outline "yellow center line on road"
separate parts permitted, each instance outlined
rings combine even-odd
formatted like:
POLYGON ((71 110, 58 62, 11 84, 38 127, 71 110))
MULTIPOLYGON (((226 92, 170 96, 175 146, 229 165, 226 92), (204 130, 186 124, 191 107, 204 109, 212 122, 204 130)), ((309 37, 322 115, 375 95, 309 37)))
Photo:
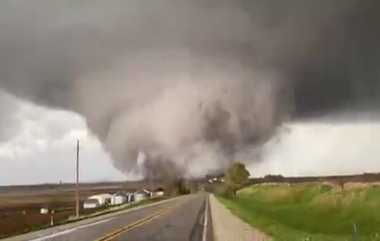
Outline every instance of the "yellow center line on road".
POLYGON ((154 220, 155 219, 160 217, 167 213, 179 205, 175 205, 175 206, 163 208, 156 212, 144 218, 138 220, 121 228, 115 230, 111 232, 96 240, 97 241, 109 241, 113 240, 121 235, 146 224, 154 220))

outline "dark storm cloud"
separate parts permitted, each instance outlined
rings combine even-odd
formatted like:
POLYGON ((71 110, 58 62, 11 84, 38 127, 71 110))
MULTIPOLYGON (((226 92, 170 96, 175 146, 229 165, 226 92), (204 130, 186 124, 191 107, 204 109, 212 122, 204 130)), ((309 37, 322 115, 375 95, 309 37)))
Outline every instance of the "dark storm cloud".
POLYGON ((17 133, 18 129, 18 125, 20 124, 20 120, 17 115, 17 112, 20 107, 14 100, 14 97, 0 90, 0 143, 5 142, 11 138, 11 137, 17 133))
POLYGON ((310 50, 309 55, 302 58, 302 62, 291 69, 290 76, 296 81, 295 86, 295 94, 296 110, 297 114, 305 116, 312 114, 314 115, 323 114, 327 112, 333 112, 339 109, 363 109, 370 108, 379 109, 380 91, 380 70, 379 66, 380 60, 380 30, 379 25, 380 21, 380 17, 378 13, 380 9, 380 2, 376 1, 356 1, 353 8, 345 14, 340 22, 331 22, 319 39, 310 50))
POLYGON ((276 127, 285 119, 322 115, 352 106, 377 108, 379 85, 379 53, 380 31, 378 27, 380 4, 374 0, 349 0, 319 1, 303 0, 281 1, 232 1, 208 0, 178 1, 162 0, 147 2, 135 0, 83 1, 14 0, 0 2, 0 87, 10 93, 46 106, 76 111, 86 118, 89 128, 99 137, 113 157, 115 166, 125 171, 135 168, 138 153, 146 153, 146 174, 152 176, 170 166, 185 174, 199 173, 199 166, 203 167, 203 172, 226 167, 233 159, 246 154, 276 133, 276 127))

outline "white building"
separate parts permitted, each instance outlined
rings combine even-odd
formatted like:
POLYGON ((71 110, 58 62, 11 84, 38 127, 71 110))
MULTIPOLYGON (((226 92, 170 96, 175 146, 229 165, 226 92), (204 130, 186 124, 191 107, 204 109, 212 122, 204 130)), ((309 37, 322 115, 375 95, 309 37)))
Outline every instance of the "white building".
POLYGON ((156 190, 152 192, 152 197, 162 197, 166 194, 165 193, 164 189, 160 188, 156 189, 156 190))
POLYGON ((88 200, 97 200, 100 206, 104 206, 110 204, 111 204, 112 199, 113 195, 109 194, 97 194, 99 195, 95 195, 88 197, 88 200))
POLYGON ((114 194, 113 196, 112 194, 111 205, 120 205, 126 203, 128 200, 126 195, 120 194, 114 194))
POLYGON ((142 201, 150 198, 150 193, 149 193, 145 191, 139 191, 135 193, 134 196, 134 202, 140 202, 142 201))
POLYGON ((130 193, 126 193, 127 201, 128 203, 133 202, 134 202, 134 193, 128 192, 130 193))
POLYGON ((40 214, 45 215, 49 214, 49 211, 51 211, 47 208, 41 208, 40 210, 40 214))
POLYGON ((154 193, 154 196, 157 197, 162 197, 166 194, 165 193, 164 191, 158 191, 154 193))
POLYGON ((100 205, 97 199, 89 199, 85 201, 84 200, 83 207, 85 209, 92 209, 99 208, 100 206, 100 205))

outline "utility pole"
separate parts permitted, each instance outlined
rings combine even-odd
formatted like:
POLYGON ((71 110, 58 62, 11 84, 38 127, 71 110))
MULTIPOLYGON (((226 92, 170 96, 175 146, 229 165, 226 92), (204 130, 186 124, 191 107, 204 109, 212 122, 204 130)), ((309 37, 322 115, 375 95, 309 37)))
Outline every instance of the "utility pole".
POLYGON ((77 143, 77 150, 76 167, 76 218, 79 218, 80 214, 80 205, 79 188, 79 154, 80 142, 78 138, 77 143))

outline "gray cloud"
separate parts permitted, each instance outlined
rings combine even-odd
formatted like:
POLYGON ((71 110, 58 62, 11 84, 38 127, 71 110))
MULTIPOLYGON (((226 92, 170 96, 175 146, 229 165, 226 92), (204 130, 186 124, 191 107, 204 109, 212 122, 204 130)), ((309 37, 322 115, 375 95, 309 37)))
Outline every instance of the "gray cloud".
POLYGON ((20 123, 20 120, 17 115, 17 111, 18 111, 20 107, 17 102, 14 101, 14 97, 2 91, 0 91, 0 143, 5 142, 18 132, 18 127, 20 123))
POLYGON ((226 167, 232 160, 249 152, 253 148, 269 139, 283 119, 320 115, 351 105, 360 106, 372 105, 378 100, 379 80, 378 68, 380 31, 377 25, 379 4, 376 0, 361 1, 355 0, 321 2, 297 0, 283 2, 273 1, 197 1, 177 1, 161 0, 148 3, 136 0, 120 1, 69 1, 54 2, 45 0, 29 1, 19 0, 0 2, 0 87, 13 94, 46 106, 76 111, 85 117, 89 127, 100 139, 113 156, 115 166, 124 171, 136 168, 138 152, 144 152, 148 158, 149 175, 156 176, 169 166, 183 174, 192 175, 226 167))
POLYGON ((124 175, 112 167, 109 155, 104 150, 98 140, 93 136, 88 133, 84 119, 77 114, 66 111, 62 111, 52 110, 22 101, 13 97, 8 100, 8 104, 12 106, 16 105, 19 107, 13 111, 13 116, 17 117, 17 127, 8 138, 0 143, 0 160, 1 166, 0 185, 35 184, 42 183, 75 182, 76 141, 78 137, 82 140, 81 147, 81 181, 85 182, 94 181, 133 179, 137 177, 131 173, 124 175))

